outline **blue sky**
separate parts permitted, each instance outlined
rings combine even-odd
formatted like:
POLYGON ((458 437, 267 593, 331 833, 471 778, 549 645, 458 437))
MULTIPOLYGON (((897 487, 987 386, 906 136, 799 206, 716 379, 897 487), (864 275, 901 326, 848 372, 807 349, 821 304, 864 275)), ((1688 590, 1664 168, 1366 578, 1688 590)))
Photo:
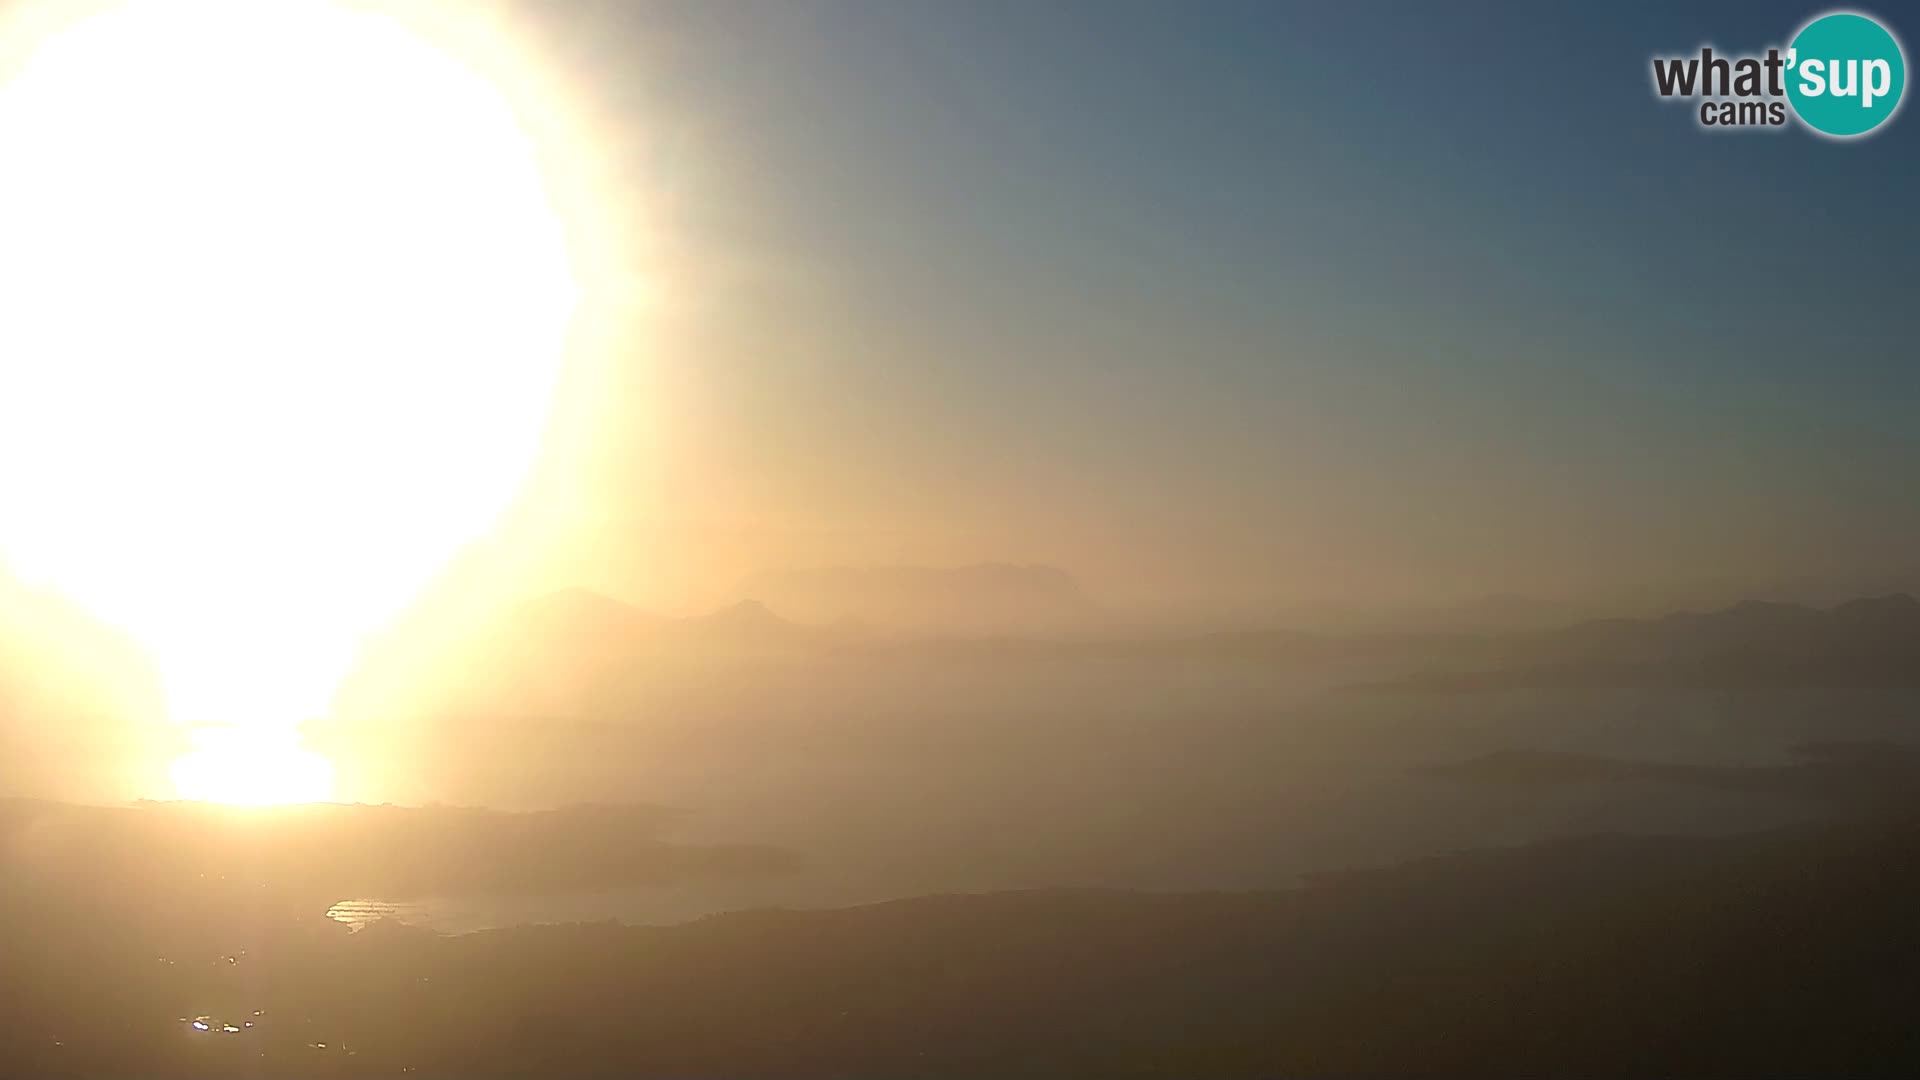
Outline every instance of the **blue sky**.
POLYGON ((1548 593, 1724 576, 1764 579, 1896 570, 1917 538, 1915 315, 1906 271, 1920 222, 1908 205, 1918 162, 1910 109, 1876 137, 1841 145, 1790 130, 1709 134, 1648 86, 1653 53, 1764 50, 1823 8, 1774 6, 902 2, 611 5, 540 11, 622 170, 664 300, 629 383, 655 429, 604 448, 607 475, 650 477, 594 527, 649 551, 647 568, 607 566, 627 592, 681 591, 765 564, 1003 559, 1055 561, 1144 603, 1390 602, 1511 589, 1548 593))

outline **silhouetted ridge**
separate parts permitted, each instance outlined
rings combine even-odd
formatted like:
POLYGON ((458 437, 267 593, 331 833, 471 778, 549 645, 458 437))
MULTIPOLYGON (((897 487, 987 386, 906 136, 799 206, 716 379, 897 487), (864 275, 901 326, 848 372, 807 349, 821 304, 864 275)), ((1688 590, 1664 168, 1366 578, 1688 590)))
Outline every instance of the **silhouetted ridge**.
POLYGON ((1654 619, 1593 621, 1560 631, 1514 637, 1499 645, 1492 662, 1470 669, 1432 671, 1380 685, 1413 690, 1462 691, 1549 687, 1573 688, 1614 686, 1751 688, 1812 687, 1920 687, 1920 602, 1905 594, 1848 601, 1825 610, 1794 604, 1750 600, 1712 613, 1680 612, 1654 619))
POLYGON ((768 571, 752 576, 740 588, 744 594, 763 598, 775 612, 810 623, 829 624, 850 621, 883 629, 934 633, 1051 635, 1085 630, 1099 624, 1101 613, 1068 572, 1050 566, 985 563, 958 567, 852 566, 807 570, 768 571))

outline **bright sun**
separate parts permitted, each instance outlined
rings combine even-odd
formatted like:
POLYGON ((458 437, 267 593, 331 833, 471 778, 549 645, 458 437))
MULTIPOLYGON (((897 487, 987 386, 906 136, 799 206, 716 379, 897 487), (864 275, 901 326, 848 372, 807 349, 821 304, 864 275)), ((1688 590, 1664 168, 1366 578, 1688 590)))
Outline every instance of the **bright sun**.
POLYGON ((17 573, 53 585, 143 640, 161 672, 172 720, 190 726, 195 747, 172 770, 180 796, 242 803, 321 799, 333 791, 328 763, 300 746, 296 724, 324 713, 364 634, 392 615, 464 541, 486 530, 515 492, 537 448, 580 293, 561 212, 543 172, 544 148, 499 81, 419 29, 363 5, 311 0, 136 0, 126 3, 26 7, 0 36, 0 556, 17 573))

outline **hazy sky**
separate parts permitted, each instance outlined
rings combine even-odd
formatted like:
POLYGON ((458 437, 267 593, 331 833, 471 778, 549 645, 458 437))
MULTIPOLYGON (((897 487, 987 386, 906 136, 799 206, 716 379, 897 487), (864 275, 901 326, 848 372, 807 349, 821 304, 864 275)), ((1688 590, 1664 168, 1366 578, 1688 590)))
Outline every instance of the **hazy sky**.
POLYGON ((591 452, 568 465, 578 484, 528 512, 536 532, 561 541, 569 576, 660 607, 706 603, 758 567, 873 562, 1047 561, 1121 605, 1414 602, 1498 590, 1550 593, 1639 582, 1877 572, 1905 566, 1919 534, 1916 315, 1908 267, 1920 230, 1912 205, 1920 124, 1910 109, 1876 137, 1843 146, 1794 130, 1712 135, 1649 90, 1650 54, 1781 45, 1817 8, 1736 3, 1678 11, 1392 4, 764 3, 529 5, 617 170, 644 294, 615 367, 593 394, 591 452))

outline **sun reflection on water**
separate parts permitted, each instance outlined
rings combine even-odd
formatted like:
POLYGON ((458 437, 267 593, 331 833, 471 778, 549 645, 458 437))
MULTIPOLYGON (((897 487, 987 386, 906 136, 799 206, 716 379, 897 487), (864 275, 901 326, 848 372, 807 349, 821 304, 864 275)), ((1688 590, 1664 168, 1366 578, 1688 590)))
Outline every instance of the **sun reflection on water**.
POLYGON ((426 904, 397 902, 371 898, 356 898, 340 901, 332 905, 326 913, 327 918, 346 925, 356 932, 385 919, 416 926, 430 926, 435 921, 431 910, 426 904))

